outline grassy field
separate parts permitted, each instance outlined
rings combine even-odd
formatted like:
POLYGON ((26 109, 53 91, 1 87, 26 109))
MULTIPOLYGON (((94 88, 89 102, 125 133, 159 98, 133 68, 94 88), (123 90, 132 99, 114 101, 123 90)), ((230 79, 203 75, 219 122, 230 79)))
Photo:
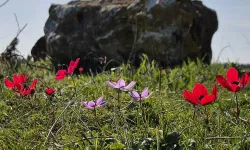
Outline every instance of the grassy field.
MULTIPOLYGON (((216 81, 216 76, 221 75, 225 76, 226 72, 231 65, 226 66, 221 64, 204 65, 198 61, 196 63, 190 62, 174 69, 158 69, 156 62, 149 62, 145 56, 140 68, 134 69, 127 63, 111 71, 106 71, 97 75, 88 74, 70 75, 61 80, 55 80, 56 73, 36 67, 30 69, 26 64, 22 64, 17 72, 3 67, 0 69, 3 77, 0 87, 0 149, 94 149, 98 150, 111 149, 149 149, 153 150, 180 149, 213 149, 217 150, 226 149, 233 149, 237 150, 250 149, 250 89, 248 85, 238 93, 238 97, 240 113, 238 118, 235 111, 236 105, 234 93, 220 87, 216 81), (190 92, 196 83, 201 83, 205 85, 210 93, 214 85, 218 85, 218 96, 215 102, 205 106, 197 106, 194 113, 194 106, 183 98, 183 90, 189 90, 190 92), (32 82, 34 78, 39 78, 33 95, 20 96, 5 86, 3 79, 7 76, 10 81, 13 75, 18 73, 29 74, 28 85, 32 82), (146 99, 139 102, 135 101, 128 93, 114 89, 107 85, 105 81, 111 81, 115 82, 118 78, 122 78, 128 83, 132 81, 137 81, 133 89, 140 92, 147 86, 151 95, 146 99), (102 96, 107 103, 101 107, 95 107, 95 109, 86 109, 81 102, 86 101, 96 100, 102 96), (46 95, 45 90, 50 87, 55 88, 55 93, 51 95, 46 95)), ((50 67, 50 61, 42 62, 29 62, 35 65, 50 67)), ((246 70, 234 65, 241 76, 246 70)))

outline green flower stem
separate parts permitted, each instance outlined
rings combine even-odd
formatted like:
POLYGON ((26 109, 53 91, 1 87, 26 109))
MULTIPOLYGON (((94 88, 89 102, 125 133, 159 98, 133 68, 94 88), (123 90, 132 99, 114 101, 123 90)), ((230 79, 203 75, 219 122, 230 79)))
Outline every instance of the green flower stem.
POLYGON ((240 113, 240 111, 239 106, 237 93, 235 91, 235 95, 236 107, 236 114, 238 120, 240 113))
POLYGON ((117 94, 118 105, 118 109, 120 112, 120 107, 121 109, 120 104, 120 91, 118 89, 117 94))

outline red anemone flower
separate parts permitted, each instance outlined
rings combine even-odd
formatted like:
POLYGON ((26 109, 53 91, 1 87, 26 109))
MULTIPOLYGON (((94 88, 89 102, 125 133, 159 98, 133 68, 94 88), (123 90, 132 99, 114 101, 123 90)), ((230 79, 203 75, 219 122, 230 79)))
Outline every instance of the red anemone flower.
POLYGON ((25 76, 21 73, 20 72, 19 76, 15 74, 13 76, 13 82, 6 78, 4 79, 5 83, 5 84, 7 87, 12 89, 16 87, 14 86, 17 86, 26 82, 28 77, 28 75, 25 75, 25 76))
POLYGON ((13 77, 13 82, 6 78, 4 79, 5 81, 5 85, 9 88, 13 90, 16 94, 21 94, 22 96, 26 96, 30 94, 34 94, 35 90, 34 90, 38 79, 37 78, 33 80, 32 84, 29 86, 25 85, 28 83, 26 83, 28 76, 29 75, 24 76, 21 72, 19 76, 18 76, 14 74, 13 77))
POLYGON ((55 92, 56 91, 52 88, 47 88, 45 91, 46 94, 49 95, 53 95, 55 92))
POLYGON ((230 67, 232 68, 229 68, 226 74, 226 79, 222 76, 220 75, 216 76, 216 81, 223 87, 229 90, 230 91, 235 92, 235 93, 241 90, 247 85, 249 81, 248 80, 249 76, 248 74, 250 73, 244 73, 240 80, 238 76, 238 71, 234 68, 230 67))
POLYGON ((78 65, 80 60, 80 58, 77 58, 76 61, 71 60, 71 61, 67 69, 68 70, 63 69, 59 70, 58 71, 56 74, 56 78, 54 79, 58 80, 62 80, 66 75, 71 75, 74 71, 78 65))
POLYGON ((58 70, 58 72, 56 74, 56 78, 54 79, 59 80, 63 80, 61 79, 65 78, 66 74, 67 76, 67 71, 65 70, 58 70))
POLYGON ((83 72, 84 70, 83 66, 82 68, 81 66, 79 69, 79 72, 83 72))
POLYGON ((207 105, 215 101, 217 97, 217 88, 215 84, 214 86, 211 94, 208 94, 208 90, 207 89, 203 84, 197 83, 194 87, 192 92, 187 91, 189 90, 184 90, 183 95, 184 98, 189 102, 194 105, 203 105, 201 106, 207 105))
POLYGON ((35 87, 37 83, 38 79, 36 77, 31 84, 31 85, 26 87, 22 87, 23 89, 21 92, 22 96, 24 96, 31 95, 35 93, 35 87))
POLYGON ((80 60, 80 58, 77 58, 76 61, 71 60, 71 61, 68 67, 67 74, 72 74, 77 66, 78 66, 78 64, 80 60))

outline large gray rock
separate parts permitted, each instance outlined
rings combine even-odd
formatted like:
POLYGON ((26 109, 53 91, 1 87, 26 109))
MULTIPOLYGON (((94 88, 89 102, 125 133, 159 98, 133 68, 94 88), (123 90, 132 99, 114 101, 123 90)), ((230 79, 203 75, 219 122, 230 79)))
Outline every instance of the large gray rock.
MULTIPOLYGON (((71 1, 64 5, 52 5, 49 10, 49 17, 44 28, 46 43, 46 54, 52 58, 54 64, 67 64, 72 58, 81 57, 81 65, 88 69, 90 68, 95 69, 99 64, 96 58, 106 56, 108 61, 112 59, 119 62, 130 61, 137 65, 139 64, 139 56, 143 53, 147 54, 150 59, 156 60, 163 66, 169 67, 180 64, 189 57, 192 59, 201 58, 205 63, 210 64, 212 56, 211 43, 212 37, 218 27, 218 22, 216 12, 206 7, 200 1, 182 0, 114 0, 89 1, 71 1)), ((32 53, 39 54, 37 51, 32 53)))

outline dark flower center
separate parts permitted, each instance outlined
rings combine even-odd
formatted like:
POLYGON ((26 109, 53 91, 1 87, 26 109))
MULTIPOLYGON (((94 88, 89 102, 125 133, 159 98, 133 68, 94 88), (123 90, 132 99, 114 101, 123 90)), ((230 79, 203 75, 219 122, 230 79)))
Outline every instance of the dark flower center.
POLYGON ((28 87, 27 83, 23 83, 24 88, 27 88, 28 87))
POLYGON ((230 84, 233 84, 238 85, 240 83, 236 81, 235 81, 230 84))
POLYGON ((122 86, 118 89, 120 90, 126 86, 122 86))
POLYGON ((199 98, 200 101, 204 96, 205 95, 201 95, 199 98))

